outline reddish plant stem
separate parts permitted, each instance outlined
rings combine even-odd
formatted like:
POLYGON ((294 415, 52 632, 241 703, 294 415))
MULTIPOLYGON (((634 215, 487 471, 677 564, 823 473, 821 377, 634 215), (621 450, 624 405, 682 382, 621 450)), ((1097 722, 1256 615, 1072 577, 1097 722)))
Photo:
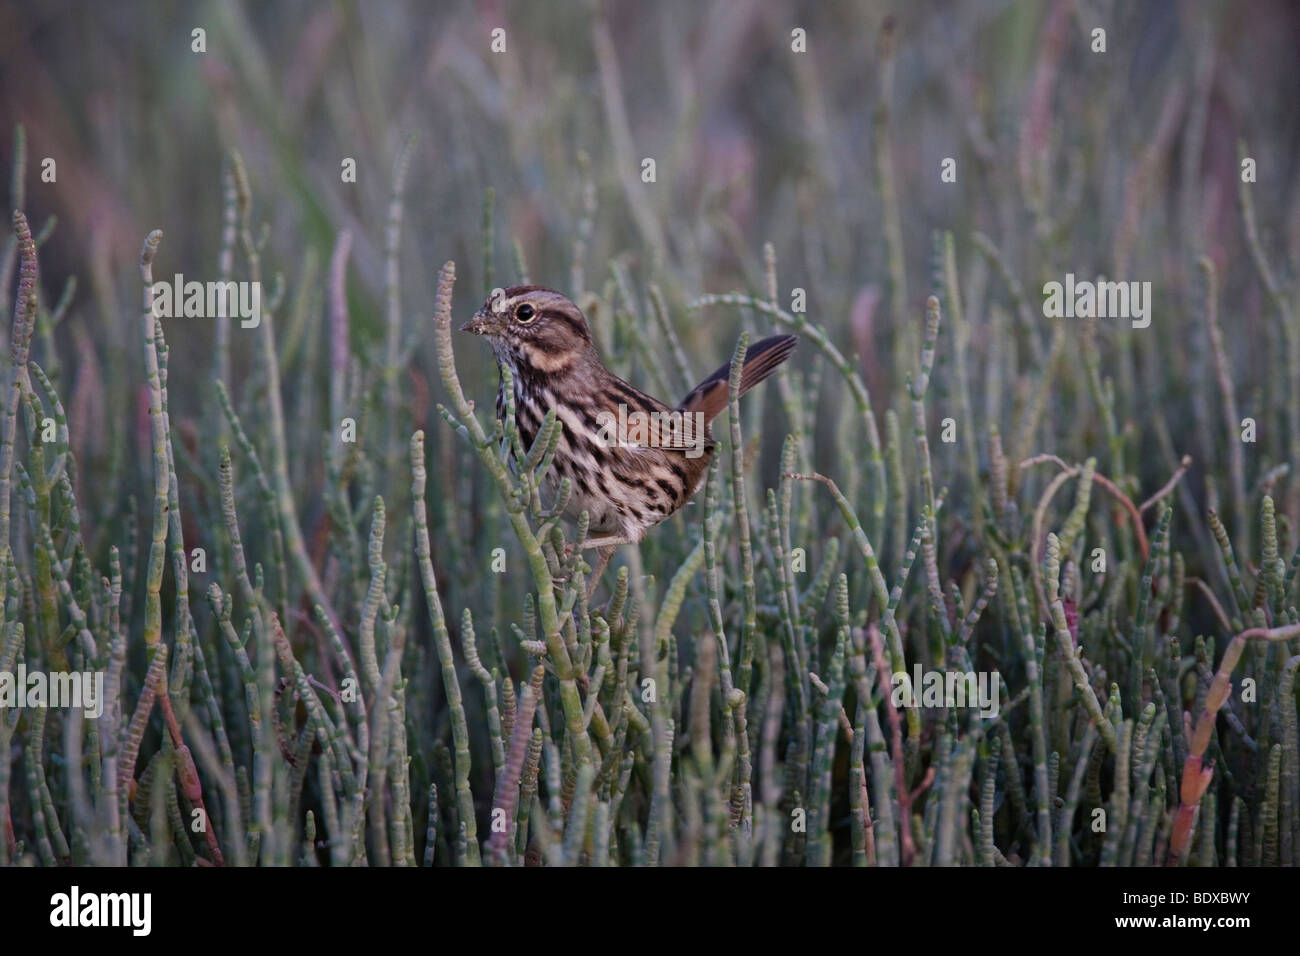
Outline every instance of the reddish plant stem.
POLYGON ((1239 660, 1247 642, 1253 638, 1272 642, 1289 640, 1300 635, 1300 623, 1276 628, 1250 628, 1236 635, 1229 644, 1208 690, 1203 707, 1189 740, 1189 752, 1184 764, 1180 792, 1180 804, 1173 823, 1167 865, 1176 866, 1189 846, 1200 801, 1214 778, 1214 762, 1204 765, 1204 757, 1214 726, 1216 714, 1226 702, 1231 690, 1231 674, 1239 660))

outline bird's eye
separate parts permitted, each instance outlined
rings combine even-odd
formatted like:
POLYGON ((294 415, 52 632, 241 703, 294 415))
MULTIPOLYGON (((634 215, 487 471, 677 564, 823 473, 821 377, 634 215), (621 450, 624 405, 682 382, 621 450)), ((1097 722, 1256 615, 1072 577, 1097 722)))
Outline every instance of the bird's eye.
POLYGON ((516 309, 515 316, 517 321, 522 324, 526 324, 530 322, 535 318, 536 312, 532 305, 526 303, 521 305, 516 309))

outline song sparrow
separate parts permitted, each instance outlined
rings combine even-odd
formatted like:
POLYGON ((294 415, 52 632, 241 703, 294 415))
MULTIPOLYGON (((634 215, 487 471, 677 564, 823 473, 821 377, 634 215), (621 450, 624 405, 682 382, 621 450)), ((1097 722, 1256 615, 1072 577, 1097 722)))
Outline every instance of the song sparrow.
MULTIPOLYGON (((603 366, 581 309, 561 293, 531 284, 495 291, 462 330, 487 337, 500 367, 508 368, 513 376, 517 425, 525 447, 531 446, 550 408, 555 408, 563 429, 548 477, 552 490, 567 476, 572 487, 565 514, 574 519, 585 510, 590 518, 586 547, 602 548, 601 569, 616 545, 640 542, 648 529, 683 508, 703 481, 714 449, 709 424, 728 405, 730 363, 724 364, 700 383, 674 409, 626 383, 603 366)), ((770 375, 794 350, 798 338, 781 334, 758 341, 748 348, 740 380, 741 395, 770 375)), ((506 417, 504 376, 497 395, 497 417, 506 417)))

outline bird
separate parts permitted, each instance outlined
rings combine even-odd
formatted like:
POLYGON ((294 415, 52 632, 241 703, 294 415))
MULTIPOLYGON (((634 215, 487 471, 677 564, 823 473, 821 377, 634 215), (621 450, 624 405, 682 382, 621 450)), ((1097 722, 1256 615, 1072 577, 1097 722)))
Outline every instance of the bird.
MULTIPOLYGON (((585 511, 588 517, 588 535, 583 547, 598 549, 598 565, 590 581, 593 587, 618 545, 639 543, 649 530, 685 506, 703 483, 716 447, 709 424, 728 406, 731 363, 722 364, 673 407, 643 392, 611 372, 603 363, 583 311, 563 293, 535 284, 496 289, 461 330, 486 338, 502 373, 495 402, 498 420, 507 418, 507 369, 513 385, 516 422, 524 448, 531 447, 551 408, 563 426, 546 482, 553 495, 566 477, 571 487, 564 514, 575 521, 585 511)), ((763 338, 747 348, 739 386, 741 396, 772 374, 794 352, 798 337, 786 334, 763 338)))

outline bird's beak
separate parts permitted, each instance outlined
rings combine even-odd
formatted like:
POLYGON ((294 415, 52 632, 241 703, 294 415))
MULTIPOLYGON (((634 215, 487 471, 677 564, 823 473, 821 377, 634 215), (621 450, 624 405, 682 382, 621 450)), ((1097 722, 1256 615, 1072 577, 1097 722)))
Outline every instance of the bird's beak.
POLYGON ((486 333, 488 329, 488 316, 483 309, 474 314, 474 316, 460 327, 460 331, 481 335, 486 333))

